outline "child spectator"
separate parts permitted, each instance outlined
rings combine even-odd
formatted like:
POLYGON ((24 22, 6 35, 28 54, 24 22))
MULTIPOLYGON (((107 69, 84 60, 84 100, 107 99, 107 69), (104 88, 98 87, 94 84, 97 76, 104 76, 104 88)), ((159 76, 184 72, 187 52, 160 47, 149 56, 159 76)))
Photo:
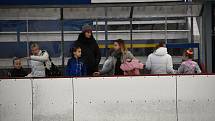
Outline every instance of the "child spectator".
POLYGON ((27 75, 27 77, 46 77, 46 73, 45 72, 46 68, 49 69, 51 68, 51 61, 49 60, 49 56, 48 52, 44 50, 40 50, 39 45, 35 43, 34 43, 30 45, 32 46, 31 47, 32 55, 30 57, 26 57, 26 59, 30 60, 30 62, 31 70, 32 70, 30 74, 27 75))
POLYGON ((185 59, 184 63, 183 61, 178 70, 178 73, 183 74, 192 74, 199 73, 197 74, 201 73, 201 70, 199 66, 196 62, 192 61, 193 57, 193 53, 192 49, 188 49, 185 54, 185 55, 187 59, 186 61, 185 59))
POLYGON ((86 67, 84 63, 82 62, 80 58, 81 58, 81 48, 79 47, 74 47, 72 50, 72 54, 73 54, 72 58, 68 60, 67 66, 65 74, 67 76, 76 76, 74 77, 86 76, 87 74, 86 67))
POLYGON ((21 59, 16 57, 13 59, 13 64, 14 68, 10 71, 9 76, 12 77, 25 77, 27 74, 26 70, 25 72, 24 69, 22 67, 21 59))

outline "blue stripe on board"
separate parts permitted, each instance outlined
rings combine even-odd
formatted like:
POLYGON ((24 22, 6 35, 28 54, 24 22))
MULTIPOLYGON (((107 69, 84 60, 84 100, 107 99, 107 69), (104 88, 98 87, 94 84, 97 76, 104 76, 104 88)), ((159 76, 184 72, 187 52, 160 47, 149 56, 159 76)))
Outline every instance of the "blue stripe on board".
POLYGON ((2 32, 6 32, 13 31, 11 32, 17 31, 21 31, 19 32, 26 31, 26 21, 20 20, 0 20, 0 31, 2 32))
POLYGON ((26 46, 27 46, 26 42, 10 42, 12 43, 8 42, 4 42, 0 44, 0 58, 6 58, 21 57, 26 57, 27 53, 27 51, 26 46))
POLYGON ((45 21, 38 20, 40 21, 36 20, 32 20, 28 21, 29 25, 28 28, 29 26, 29 30, 30 32, 34 32, 49 31, 60 31, 61 29, 61 24, 60 20, 56 21, 58 20, 43 20, 45 21))
MULTIPOLYGON (((29 20, 28 23, 29 31, 32 32, 50 31, 60 31, 61 29, 61 24, 60 20, 29 20)), ((13 31, 25 32, 26 30, 26 20, 0 20, 0 31, 3 32, 15 32, 13 31)), ((93 25, 93 21, 91 20, 64 20, 64 31, 79 31, 81 30, 83 25, 88 24, 92 26, 93 25)))
POLYGON ((179 44, 167 44, 166 47, 169 48, 198 48, 199 47, 199 43, 181 43, 179 44))

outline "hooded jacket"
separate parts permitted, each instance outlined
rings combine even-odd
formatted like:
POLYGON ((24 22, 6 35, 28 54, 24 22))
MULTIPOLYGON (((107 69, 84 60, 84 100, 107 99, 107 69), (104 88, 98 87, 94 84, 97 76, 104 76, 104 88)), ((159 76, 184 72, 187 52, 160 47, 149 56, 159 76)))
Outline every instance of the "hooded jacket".
POLYGON ((84 34, 85 33, 80 33, 82 34, 79 34, 78 40, 75 41, 74 46, 77 47, 81 47, 82 53, 82 60, 85 65, 86 65, 87 75, 91 75, 95 72, 98 71, 98 67, 101 57, 101 55, 98 44, 97 43, 93 36, 90 37, 92 38, 86 38, 84 34))
POLYGON ((146 64, 146 69, 150 70, 151 72, 151 74, 174 74, 175 72, 173 68, 173 66, 172 57, 168 54, 167 50, 168 49, 164 47, 160 47, 151 54, 148 57, 146 64))

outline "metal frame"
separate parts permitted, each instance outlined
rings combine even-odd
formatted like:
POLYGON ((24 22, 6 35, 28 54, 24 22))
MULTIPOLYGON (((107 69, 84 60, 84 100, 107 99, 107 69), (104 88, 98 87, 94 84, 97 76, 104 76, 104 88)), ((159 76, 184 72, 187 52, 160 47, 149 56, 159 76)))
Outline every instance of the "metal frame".
MULTIPOLYGON (((63 8, 60 9, 61 17, 61 21, 60 19, 61 23, 61 51, 62 63, 63 71, 65 67, 64 65, 66 64, 64 64, 65 60, 64 53, 64 15, 63 8)), ((64 74, 64 71, 63 72, 64 74)))
MULTIPOLYGON (((105 4, 99 4, 81 5, 46 5, 40 6, 40 5, 14 6, 0 6, 0 8, 60 8, 60 12, 61 32, 60 30, 61 38, 61 48, 62 64, 63 68, 64 66, 65 57, 64 52, 64 20, 71 20, 69 19, 64 19, 64 8, 76 8, 85 7, 90 8, 101 7, 105 7, 105 18, 97 18, 96 21, 96 28, 97 28, 98 24, 97 26, 98 21, 105 21, 105 40, 106 58, 108 55, 107 56, 108 44, 108 33, 111 31, 108 31, 108 21, 129 21, 130 23, 129 32, 127 33, 130 33, 130 39, 131 51, 133 51, 133 33, 137 31, 133 31, 133 21, 135 21, 139 20, 139 21, 148 19, 148 17, 137 18, 133 18, 133 11, 134 7, 151 6, 172 6, 185 5, 192 8, 192 5, 201 5, 201 3, 180 2, 162 2, 160 3, 123 3, 105 4), (130 7, 130 14, 129 18, 108 18, 107 15, 108 10, 106 9, 109 7, 130 7)), ((161 32, 164 31, 165 33, 165 39, 167 44, 167 32, 170 31, 174 31, 172 30, 168 30, 167 25, 167 20, 168 16, 164 16, 166 17, 151 17, 155 19, 158 18, 164 18, 165 20, 165 30, 160 30, 161 32)), ((186 15, 182 17, 191 17, 194 15, 186 15)), ((27 37, 29 33, 33 33, 27 31, 27 37)), ((177 31, 185 31, 183 30, 174 30, 177 31)), ((100 32, 97 29, 96 29, 96 32, 100 32)), ((22 33, 26 33, 24 32, 19 32, 22 33)), ((81 20, 83 19, 79 19, 77 20, 81 20)), ((197 16, 198 17, 200 14, 197 16)))

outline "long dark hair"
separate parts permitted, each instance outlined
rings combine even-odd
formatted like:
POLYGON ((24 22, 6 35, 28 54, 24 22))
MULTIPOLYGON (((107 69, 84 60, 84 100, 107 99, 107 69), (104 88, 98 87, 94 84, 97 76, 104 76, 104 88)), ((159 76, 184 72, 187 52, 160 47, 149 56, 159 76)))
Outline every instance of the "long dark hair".
POLYGON ((128 51, 127 50, 124 40, 120 39, 115 40, 114 42, 118 43, 120 47, 120 51, 124 54, 126 54, 124 53, 128 51))

